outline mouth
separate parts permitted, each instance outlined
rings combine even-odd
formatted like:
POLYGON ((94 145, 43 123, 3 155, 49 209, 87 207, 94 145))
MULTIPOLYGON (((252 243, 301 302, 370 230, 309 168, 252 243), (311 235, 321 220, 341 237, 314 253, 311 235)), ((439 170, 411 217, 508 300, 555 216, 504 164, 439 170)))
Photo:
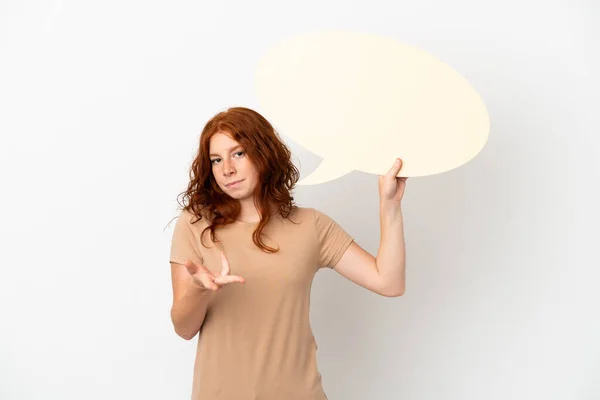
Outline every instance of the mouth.
POLYGON ((226 187, 234 187, 238 185, 239 183, 243 181, 244 180, 236 180, 238 181, 234 181, 228 184, 226 184, 226 187))

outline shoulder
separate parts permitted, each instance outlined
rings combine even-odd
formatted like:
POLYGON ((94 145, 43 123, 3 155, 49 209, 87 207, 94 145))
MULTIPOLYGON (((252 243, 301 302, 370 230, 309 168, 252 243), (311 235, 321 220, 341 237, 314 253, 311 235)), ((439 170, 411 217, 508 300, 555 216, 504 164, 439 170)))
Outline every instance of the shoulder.
POLYGON ((312 208, 312 213, 313 219, 316 225, 318 226, 324 224, 328 224, 335 221, 329 216, 329 215, 322 211, 318 209, 314 208, 312 208))
POLYGON ((318 230, 328 227, 331 224, 335 222, 330 216, 318 209, 311 207, 297 207, 290 215, 291 219, 294 221, 307 223, 318 230))
POLYGON ((289 219, 294 222, 304 223, 308 223, 313 224, 315 220, 317 211, 316 209, 309 207, 303 207, 297 206, 291 211, 289 215, 289 219))
POLYGON ((194 231, 199 229, 202 230, 211 224, 210 223, 209 219, 205 213, 200 214, 200 217, 188 209, 181 209, 179 216, 180 223, 187 225, 190 229, 194 231))
POLYGON ((314 209, 309 207, 304 207, 296 206, 290 213, 290 217, 312 218, 314 209))

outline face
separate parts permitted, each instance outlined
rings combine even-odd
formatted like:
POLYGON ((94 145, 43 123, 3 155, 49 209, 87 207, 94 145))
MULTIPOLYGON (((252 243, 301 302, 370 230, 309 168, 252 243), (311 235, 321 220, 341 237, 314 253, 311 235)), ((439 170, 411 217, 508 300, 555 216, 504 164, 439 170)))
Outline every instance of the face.
POLYGON ((257 169, 247 156, 246 151, 238 142, 223 132, 219 132, 211 137, 209 144, 209 151, 213 175, 219 187, 227 194, 233 198, 240 200, 252 199, 253 193, 259 182, 259 174, 257 169))

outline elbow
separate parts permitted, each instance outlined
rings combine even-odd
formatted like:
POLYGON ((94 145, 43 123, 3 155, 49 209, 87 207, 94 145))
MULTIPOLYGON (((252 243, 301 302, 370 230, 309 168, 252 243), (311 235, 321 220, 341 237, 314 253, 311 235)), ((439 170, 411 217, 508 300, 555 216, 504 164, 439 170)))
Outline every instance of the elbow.
POLYGON ((188 329, 186 330, 174 323, 173 324, 174 330, 177 335, 182 338, 188 341, 194 338, 198 332, 200 330, 198 329, 197 329, 193 331, 188 329))
POLYGON ((192 339, 195 337, 197 332, 185 332, 175 329, 176 334, 187 341, 191 340, 192 339))
POLYGON ((382 296, 390 298, 399 297, 405 294, 405 290, 404 286, 401 287, 396 287, 388 288, 384 290, 380 293, 382 296))
POLYGON ((174 319, 173 311, 171 314, 171 320, 175 333, 180 337, 188 341, 194 338, 199 331, 199 328, 194 330, 184 327, 182 323, 175 318, 174 319))

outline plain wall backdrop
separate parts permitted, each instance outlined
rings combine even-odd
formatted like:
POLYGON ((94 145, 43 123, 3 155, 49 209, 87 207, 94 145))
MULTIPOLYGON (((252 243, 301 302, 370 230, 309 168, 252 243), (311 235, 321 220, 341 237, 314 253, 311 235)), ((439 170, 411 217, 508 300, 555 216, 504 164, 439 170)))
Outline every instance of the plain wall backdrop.
MULTIPOLYGON (((480 400, 590 400, 600 398, 600 334, 598 172, 600 5, 597 1, 379 1, 279 2, 273 1, 155 2, 126 0, 97 2, 4 0, 0 8, 0 263, 0 399, 188 399, 197 339, 186 342, 174 333, 169 316, 172 296, 168 258, 177 195, 187 187, 187 175, 202 127, 212 115, 230 106, 242 105, 261 111, 253 92, 253 69, 263 52, 280 38, 315 29, 341 28, 386 35, 428 51, 459 71, 481 94, 490 112, 491 130, 487 146, 467 165, 441 175, 409 179, 403 204, 407 250, 406 295, 391 299, 378 296, 330 271, 318 272, 312 290, 311 322, 318 343, 318 363, 329 399, 480 400)), ((335 181, 295 190, 298 205, 317 208, 333 217, 366 249, 376 255, 379 237, 377 177, 355 171, 335 181)), ((316 167, 321 159, 286 138, 304 177, 316 167)))

